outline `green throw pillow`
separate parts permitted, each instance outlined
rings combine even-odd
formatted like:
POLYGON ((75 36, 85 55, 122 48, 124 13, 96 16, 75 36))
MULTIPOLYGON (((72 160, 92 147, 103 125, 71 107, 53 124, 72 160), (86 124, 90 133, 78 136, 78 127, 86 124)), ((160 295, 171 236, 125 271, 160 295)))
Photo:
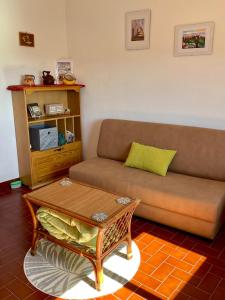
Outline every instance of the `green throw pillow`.
POLYGON ((143 145, 135 142, 133 142, 128 156, 124 165, 128 167, 132 167, 148 171, 162 176, 166 176, 167 170, 170 164, 176 153, 176 151, 174 150, 166 150, 150 146, 143 145))

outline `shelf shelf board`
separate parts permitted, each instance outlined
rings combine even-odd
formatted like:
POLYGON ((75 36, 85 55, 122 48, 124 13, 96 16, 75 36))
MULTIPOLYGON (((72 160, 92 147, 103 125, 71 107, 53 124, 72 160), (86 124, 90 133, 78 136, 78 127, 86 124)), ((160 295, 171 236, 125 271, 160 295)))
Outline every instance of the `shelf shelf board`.
POLYGON ((79 115, 57 115, 59 116, 55 115, 57 116, 46 116, 38 118, 32 119, 33 118, 28 118, 28 123, 30 124, 43 122, 48 121, 52 121, 61 119, 78 118, 81 116, 79 115))
POLYGON ((49 151, 47 152, 56 151, 64 150, 62 149, 69 146, 70 148, 70 145, 79 144, 81 143, 81 140, 79 139, 76 140, 70 143, 66 143, 62 145, 60 145, 56 147, 43 150, 34 150, 30 149, 30 151, 32 154, 39 153, 43 153, 49 151))
POLYGON ((27 94, 32 94, 33 92, 42 91, 58 91, 62 90, 63 91, 68 90, 72 90, 78 92, 81 90, 79 89, 85 87, 85 85, 80 83, 76 83, 78 84, 70 85, 57 84, 51 85, 33 85, 29 86, 23 85, 12 85, 7 87, 8 90, 13 91, 23 91, 27 94))

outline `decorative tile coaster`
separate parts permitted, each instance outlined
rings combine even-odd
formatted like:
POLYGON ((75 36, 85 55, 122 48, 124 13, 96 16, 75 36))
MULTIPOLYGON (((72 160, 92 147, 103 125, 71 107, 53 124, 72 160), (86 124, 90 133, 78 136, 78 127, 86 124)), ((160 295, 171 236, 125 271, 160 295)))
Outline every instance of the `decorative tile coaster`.
POLYGON ((68 186, 72 185, 72 181, 68 178, 63 178, 60 182, 59 181, 60 185, 64 186, 68 186))
POLYGON ((131 199, 127 197, 122 197, 120 198, 119 198, 116 200, 118 204, 126 205, 130 203, 131 201, 131 199))
POLYGON ((92 218, 92 219, 98 222, 101 222, 107 219, 108 217, 108 215, 107 214, 103 212, 98 212, 100 213, 96 213, 90 217, 92 218))

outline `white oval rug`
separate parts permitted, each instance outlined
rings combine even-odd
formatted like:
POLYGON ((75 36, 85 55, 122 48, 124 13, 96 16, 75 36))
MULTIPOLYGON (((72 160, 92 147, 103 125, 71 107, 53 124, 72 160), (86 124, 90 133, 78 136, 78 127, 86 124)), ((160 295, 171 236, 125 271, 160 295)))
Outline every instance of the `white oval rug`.
POLYGON ((119 289, 125 284, 132 279, 138 269, 140 262, 140 253, 137 246, 133 241, 132 244, 133 258, 129 260, 126 259, 126 244, 120 246, 110 255, 104 260, 103 269, 104 267, 104 281, 101 291, 96 291, 94 283, 95 277, 92 265, 89 260, 74 253, 62 247, 43 239, 41 239, 38 243, 37 251, 35 256, 30 255, 30 249, 26 255, 24 261, 24 271, 26 276, 30 283, 38 289, 49 295, 66 299, 86 299, 98 297, 113 293, 119 289))

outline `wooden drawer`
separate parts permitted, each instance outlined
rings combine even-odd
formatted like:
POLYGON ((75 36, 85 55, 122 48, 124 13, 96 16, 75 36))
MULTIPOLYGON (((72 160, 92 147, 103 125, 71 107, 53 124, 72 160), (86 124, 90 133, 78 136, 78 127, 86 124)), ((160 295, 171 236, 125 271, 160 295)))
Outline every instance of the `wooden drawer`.
POLYGON ((64 145, 58 148, 45 151, 38 151, 32 152, 31 156, 32 174, 31 176, 32 180, 32 185, 36 185, 49 180, 56 178, 64 173, 66 173, 69 167, 81 161, 81 142, 75 142, 73 143, 64 145))

